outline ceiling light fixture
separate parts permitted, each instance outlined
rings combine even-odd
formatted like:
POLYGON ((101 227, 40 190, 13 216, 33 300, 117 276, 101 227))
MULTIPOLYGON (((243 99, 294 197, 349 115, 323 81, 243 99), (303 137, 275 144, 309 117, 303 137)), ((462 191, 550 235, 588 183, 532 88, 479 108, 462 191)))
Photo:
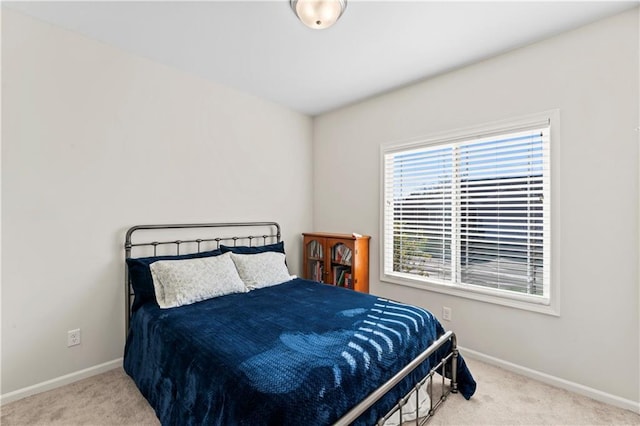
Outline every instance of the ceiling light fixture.
POLYGON ((333 25, 342 16, 347 4, 347 0, 290 0, 291 7, 298 18, 307 26, 314 29, 324 29, 333 25))

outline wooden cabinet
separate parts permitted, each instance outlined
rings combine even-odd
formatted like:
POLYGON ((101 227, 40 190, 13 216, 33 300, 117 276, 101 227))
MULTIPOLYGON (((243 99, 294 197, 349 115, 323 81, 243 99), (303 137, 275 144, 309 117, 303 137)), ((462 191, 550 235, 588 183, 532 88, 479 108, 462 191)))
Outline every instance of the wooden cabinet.
POLYGON ((303 233, 303 278, 348 288, 365 293, 369 293, 369 236, 356 236, 348 234, 322 233, 303 233))

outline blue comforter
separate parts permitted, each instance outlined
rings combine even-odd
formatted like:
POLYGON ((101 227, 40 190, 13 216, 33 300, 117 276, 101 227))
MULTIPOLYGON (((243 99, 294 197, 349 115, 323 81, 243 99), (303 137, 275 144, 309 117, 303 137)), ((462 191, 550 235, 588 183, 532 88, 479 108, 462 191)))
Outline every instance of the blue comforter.
MULTIPOLYGON (((228 295, 177 308, 161 309, 154 303, 147 303, 134 312, 125 349, 124 368, 150 403, 163 425, 326 425, 334 422, 432 343, 444 330, 432 314, 421 308, 306 280, 297 279, 286 283, 241 294, 228 295)), ((410 390, 409 382, 402 382, 357 420, 356 424, 373 424, 393 406, 399 397, 410 390)), ((475 390, 475 383, 463 360, 459 357, 458 378, 460 392, 468 399, 475 390)), ((423 375, 436 362, 435 356, 416 370, 412 376, 423 375)))

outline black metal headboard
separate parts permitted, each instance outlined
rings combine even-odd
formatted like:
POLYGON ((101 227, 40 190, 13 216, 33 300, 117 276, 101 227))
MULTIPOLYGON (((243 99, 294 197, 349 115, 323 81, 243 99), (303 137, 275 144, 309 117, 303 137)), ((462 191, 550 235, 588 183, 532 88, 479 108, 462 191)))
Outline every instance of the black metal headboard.
MULTIPOLYGON (((263 245, 281 242, 281 233, 279 224, 275 222, 240 222, 238 223, 208 223, 184 224, 137 225, 128 229, 125 238, 125 259, 133 257, 146 257, 150 256, 187 254, 216 249, 222 244, 233 246, 242 245, 263 245), (134 250, 141 254, 133 255, 134 250), (133 241, 134 233, 136 241, 133 241)), ((125 324, 125 332, 128 332, 130 319, 133 293, 130 281, 128 269, 125 264, 126 315, 125 324)))

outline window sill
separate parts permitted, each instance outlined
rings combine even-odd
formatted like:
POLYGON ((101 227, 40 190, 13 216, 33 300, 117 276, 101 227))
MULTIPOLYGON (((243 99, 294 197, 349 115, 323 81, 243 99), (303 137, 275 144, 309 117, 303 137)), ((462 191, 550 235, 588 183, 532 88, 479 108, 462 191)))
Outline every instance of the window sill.
POLYGON ((431 291, 449 295, 518 309, 559 317, 560 315, 556 299, 549 302, 542 300, 534 300, 534 298, 526 295, 518 295, 503 291, 472 286, 462 288, 455 286, 432 282, 424 280, 417 280, 393 275, 381 274, 380 277, 381 282, 401 285, 427 291, 431 291))

